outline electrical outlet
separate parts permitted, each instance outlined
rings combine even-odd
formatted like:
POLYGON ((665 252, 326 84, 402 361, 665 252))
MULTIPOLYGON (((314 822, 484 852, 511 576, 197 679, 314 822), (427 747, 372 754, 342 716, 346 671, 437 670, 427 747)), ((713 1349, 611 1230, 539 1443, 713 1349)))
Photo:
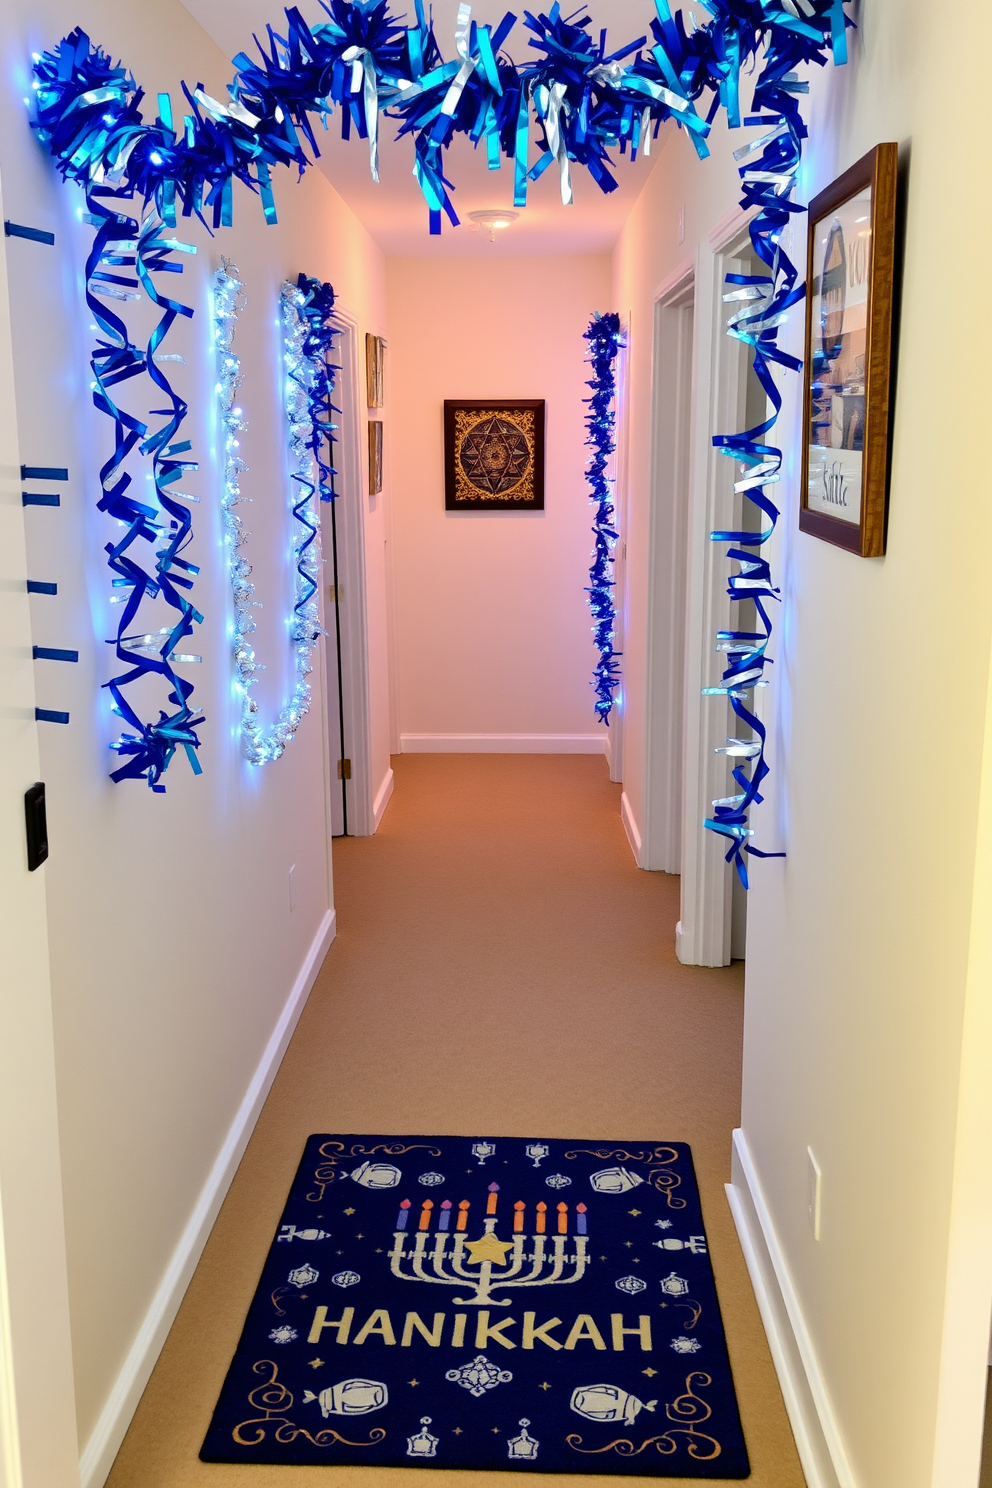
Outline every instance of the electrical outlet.
POLYGON ((807 1150, 808 1168, 807 1174, 808 1184, 808 1210, 810 1226, 815 1240, 819 1241, 821 1237, 822 1179, 821 1167, 812 1151, 808 1146, 807 1150))
POLYGON ((296 865, 290 867, 288 875, 289 887, 289 907, 291 912, 295 910, 297 901, 296 884, 296 865))
POLYGON ((679 208, 678 223, 678 241, 680 245, 684 242, 685 234, 685 205, 683 204, 679 208))

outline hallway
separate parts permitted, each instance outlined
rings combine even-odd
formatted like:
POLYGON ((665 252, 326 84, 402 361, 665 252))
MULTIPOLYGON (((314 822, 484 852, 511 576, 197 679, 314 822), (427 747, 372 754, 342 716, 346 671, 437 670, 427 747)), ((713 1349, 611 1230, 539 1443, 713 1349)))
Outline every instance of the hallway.
MULTIPOLYGON (((193 1485, 324 1483, 327 1469, 202 1465, 196 1457, 305 1140, 313 1132, 377 1130, 552 1137, 677 1139, 692 1144, 756 1488, 801 1488, 803 1479, 723 1189, 732 1128, 739 1122, 742 969, 682 968, 670 948, 678 901, 678 879, 636 870, 602 756, 422 755, 394 758, 397 791, 376 837, 335 842, 335 893, 340 927, 170 1336, 108 1481, 108 1488, 184 1488, 193 1485)), ((394 1470, 337 1468, 335 1482, 354 1477, 356 1488, 394 1470)))

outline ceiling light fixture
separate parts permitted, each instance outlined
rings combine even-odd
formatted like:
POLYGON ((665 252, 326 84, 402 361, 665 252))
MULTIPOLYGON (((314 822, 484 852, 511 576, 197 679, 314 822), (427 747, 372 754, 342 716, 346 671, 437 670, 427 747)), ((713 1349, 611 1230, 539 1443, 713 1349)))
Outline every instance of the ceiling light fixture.
POLYGON ((471 212, 467 215, 478 230, 488 229, 489 241, 494 243, 496 231, 508 228, 518 217, 520 213, 505 209, 486 209, 471 212))

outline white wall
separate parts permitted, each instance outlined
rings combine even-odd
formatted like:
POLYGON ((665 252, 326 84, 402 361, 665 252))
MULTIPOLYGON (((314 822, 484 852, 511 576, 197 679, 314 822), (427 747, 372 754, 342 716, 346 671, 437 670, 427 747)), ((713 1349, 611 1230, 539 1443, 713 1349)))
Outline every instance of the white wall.
MULTIPOLYGON (((962 74, 962 57, 986 55, 991 38, 988 5, 966 0, 951 26, 916 0, 872 0, 862 7, 850 67, 816 77, 811 102, 811 146, 801 185, 806 200, 879 140, 899 141, 906 186, 906 242, 887 556, 863 561, 796 531, 796 378, 780 429, 792 454, 776 568, 784 589, 774 648, 772 789, 760 821, 763 845, 787 847, 786 862, 756 863, 749 907, 743 1127, 782 1271, 793 1283, 826 1426, 834 1429, 835 1471, 844 1488, 971 1488, 976 1482, 992 1274, 988 1116, 977 1093, 990 1087, 987 1046, 970 1045, 989 1009, 985 902, 974 894, 987 880, 988 842, 975 843, 985 734, 990 625, 986 556, 992 519, 986 498, 989 312, 982 286, 990 231, 989 196, 974 172, 989 139, 988 97, 962 74), (823 1167, 823 1238, 814 1242, 807 1217, 807 1145, 823 1167)), ((711 162, 697 165, 684 139, 672 138, 631 219, 616 256, 616 304, 634 307, 638 361, 634 418, 638 432, 628 550, 632 613, 645 614, 643 539, 647 522, 648 335, 651 293, 736 201, 729 142, 718 134, 711 162), (686 242, 677 242, 678 207, 685 202, 686 242)), ((644 777, 632 716, 643 706, 643 662, 633 636, 628 643, 627 795, 640 803, 644 777)))
POLYGON ((498 242, 492 259, 419 257, 387 261, 390 331, 387 448, 392 491, 399 729, 403 748, 602 748, 589 681, 595 659, 585 588, 592 547, 590 504, 583 474, 587 459, 582 402, 588 370, 582 336, 593 311, 608 308, 609 260, 583 256, 536 259, 499 256, 498 242), (545 511, 447 513, 444 508, 442 418, 444 398, 545 398, 547 402, 547 477, 545 511))
POLYGON ((55 1070, 44 870, 27 871, 23 793, 40 774, 28 597, 24 586, 25 556, 5 259, 0 255, 0 684, 0 1114, 0 1485, 4 1488, 68 1488, 78 1480, 59 1146, 55 1099, 55 1070))
MULTIPOLYGON (((250 296, 235 342, 247 373, 241 399, 250 426, 241 448, 251 470, 242 482, 260 610, 255 645, 265 669, 256 692, 268 722, 292 685, 284 619, 288 599, 286 490, 279 392, 278 287, 301 269, 331 280, 363 329, 386 329, 381 254, 325 180, 314 171, 298 186, 288 170, 276 178, 280 226, 266 228, 256 199, 236 191, 234 227, 213 238, 187 219, 178 235, 197 244, 199 255, 181 281, 168 281, 197 311, 164 348, 186 352, 187 367, 169 369, 192 403, 187 432, 201 460, 191 556, 203 565, 195 596, 207 619, 188 648, 203 653, 203 665, 188 668, 205 714, 200 779, 178 758, 167 774, 164 798, 133 782, 113 786, 108 741, 117 735, 101 683, 112 672, 110 586, 101 547, 117 533, 95 510, 98 467, 112 445, 112 424, 90 407, 85 360, 89 317, 81 300, 81 269, 89 231, 74 219, 80 194, 63 186, 26 125, 26 61, 78 24, 128 65, 150 96, 169 89, 180 112, 180 78, 222 97, 231 66, 174 0, 126 8, 99 0, 14 0, 0 19, 0 158, 7 216, 57 232, 56 249, 7 240, 21 459, 71 469, 61 511, 26 510, 28 576, 58 581, 58 597, 31 598, 34 642, 79 648, 79 665, 36 664, 38 702, 71 711, 71 726, 42 728, 40 771, 48 786, 51 861, 30 888, 46 878, 72 1330, 80 1437, 93 1473, 106 1461, 150 1362, 139 1346, 119 1376, 144 1320, 152 1354, 225 1184, 255 1112, 249 1087, 295 991, 303 995, 333 929, 325 792, 322 665, 314 666, 314 707, 283 759, 259 771, 240 759, 227 632, 230 608, 222 551, 213 421, 208 282, 222 252, 237 262, 250 296), (288 873, 295 864, 297 903, 291 912, 288 873), (116 1379, 124 1392, 114 1411, 107 1402, 116 1379)), ((377 785, 388 769, 383 510, 367 514, 377 785)), ((18 801, 32 767, 23 761, 4 787, 18 801)))

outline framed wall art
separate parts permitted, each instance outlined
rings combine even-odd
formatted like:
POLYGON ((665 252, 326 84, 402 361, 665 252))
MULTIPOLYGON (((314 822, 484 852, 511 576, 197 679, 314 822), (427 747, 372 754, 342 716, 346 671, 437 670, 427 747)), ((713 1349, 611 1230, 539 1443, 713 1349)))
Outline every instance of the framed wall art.
POLYGON ((383 338, 366 332, 365 342, 366 361, 367 407, 380 408, 384 403, 384 357, 386 344, 383 338))
POLYGON ((444 400, 445 505, 447 511, 490 510, 513 511, 544 510, 545 425, 545 400, 481 401, 444 400))
POLYGON ((864 557, 882 556, 885 550, 888 479, 892 332, 896 226, 897 145, 885 142, 877 146, 810 202, 808 224, 808 279, 805 351, 801 530, 864 557))
POLYGON ((369 480, 368 487, 369 495, 376 495, 382 492, 383 474, 383 422, 379 420, 368 420, 368 450, 369 480))

